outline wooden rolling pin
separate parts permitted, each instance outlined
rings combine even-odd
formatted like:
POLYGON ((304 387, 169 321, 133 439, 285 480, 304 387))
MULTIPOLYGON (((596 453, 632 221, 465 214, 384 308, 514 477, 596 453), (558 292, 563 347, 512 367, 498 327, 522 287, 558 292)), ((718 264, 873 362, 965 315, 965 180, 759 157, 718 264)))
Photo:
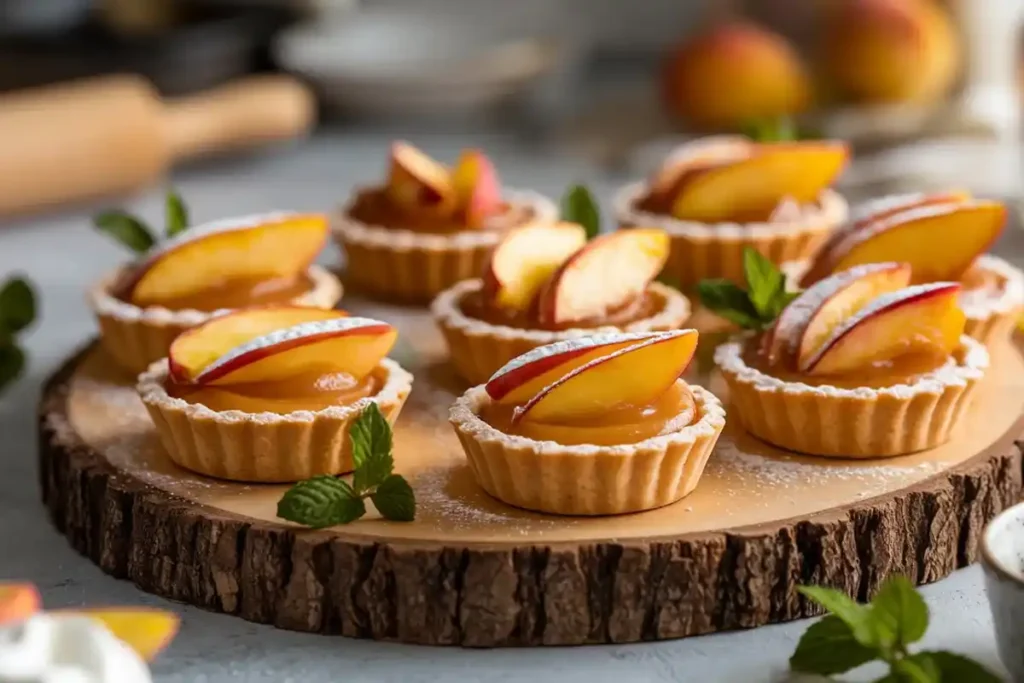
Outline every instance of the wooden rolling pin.
POLYGON ((175 162, 205 155, 249 148, 302 135, 310 129, 316 116, 313 96, 308 89, 290 76, 254 76, 201 94, 164 102, 146 80, 132 76, 112 76, 22 91, 0 97, 0 216, 21 214, 61 204, 133 190, 158 181, 175 162))

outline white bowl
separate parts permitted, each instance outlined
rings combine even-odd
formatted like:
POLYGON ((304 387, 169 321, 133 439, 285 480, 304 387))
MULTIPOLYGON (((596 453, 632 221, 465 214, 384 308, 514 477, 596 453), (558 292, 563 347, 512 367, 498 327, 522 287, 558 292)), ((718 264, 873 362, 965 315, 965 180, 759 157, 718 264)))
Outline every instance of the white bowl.
POLYGON ((1004 511, 992 520, 984 530, 981 541, 981 554, 988 597, 992 612, 1000 657, 1016 682, 1024 683, 1024 503, 1020 503, 1004 511))
POLYGON ((275 55, 282 66, 310 79, 328 105, 365 114, 441 115, 491 107, 514 98, 554 69, 560 60, 560 49, 550 41, 507 34, 500 26, 484 24, 457 13, 381 9, 356 12, 350 18, 297 26, 283 33, 274 44, 275 55))

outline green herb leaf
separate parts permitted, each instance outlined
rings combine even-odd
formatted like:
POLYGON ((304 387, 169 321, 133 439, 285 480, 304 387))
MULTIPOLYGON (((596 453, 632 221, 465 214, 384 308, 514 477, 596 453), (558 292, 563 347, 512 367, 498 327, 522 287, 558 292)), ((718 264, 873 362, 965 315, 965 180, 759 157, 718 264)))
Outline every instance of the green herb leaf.
POLYGON ((784 292, 785 284, 785 278, 779 269, 768 259, 755 249, 749 247, 744 249, 743 256, 744 272, 747 283, 748 296, 761 319, 774 320, 775 303, 784 292))
POLYGON ((580 224, 584 228, 588 240, 593 238, 600 233, 600 213, 596 202, 590 192, 583 186, 578 185, 570 187, 562 199, 561 208, 561 216, 564 221, 580 224))
MULTIPOLYGON (((937 665, 926 652, 905 656, 894 663, 893 668, 898 675, 899 680, 908 683, 941 683, 943 676, 937 665)), ((973 679, 955 679, 960 680, 975 680, 973 679)))
POLYGON ((350 436, 355 470, 353 478, 353 487, 357 494, 361 494, 383 483, 393 471, 394 464, 392 453, 392 432, 391 427, 375 402, 371 402, 359 417, 355 420, 350 429, 350 436))
POLYGON ((17 346, 8 335, 4 338, 0 338, 0 390, 18 378, 24 370, 26 359, 24 352, 17 346))
POLYGON ((698 292, 701 303, 707 308, 718 315, 743 328, 757 330, 762 329, 763 324, 747 293, 733 282, 722 279, 702 280, 698 285, 698 292))
POLYGON ((313 528, 322 528, 351 522, 365 515, 365 504, 348 483, 333 476, 322 475, 293 485, 283 496, 277 506, 277 517, 313 528))
POLYGON ((151 232, 143 222, 133 216, 122 211, 112 210, 100 214, 94 217, 93 222, 97 229, 109 235, 122 244, 139 254, 144 253, 150 249, 156 242, 151 232))
POLYGON ((392 474, 383 481, 372 495, 371 499, 382 516, 388 520, 405 522, 414 520, 416 511, 416 505, 414 493, 408 482, 401 475, 392 474))
POLYGON ((165 217, 166 222, 165 231, 167 237, 172 237, 187 229, 189 225, 189 216, 187 208, 179 194, 174 189, 170 189, 167 193, 165 203, 165 217))
POLYGON ((927 630, 929 615, 927 605, 914 586, 905 576, 896 575, 891 577, 883 583, 871 604, 875 619, 886 626, 886 630, 892 633, 896 644, 905 647, 920 640, 927 630))
POLYGON ((781 117, 750 120, 741 127, 743 134, 757 142, 765 143, 791 141, 800 139, 800 132, 791 117, 781 116, 781 117))
POLYGON ((824 675, 832 675, 846 672, 876 659, 879 654, 877 649, 863 646, 855 639, 850 626, 837 616, 827 615, 808 629, 801 638, 796 650, 790 659, 790 665, 793 670, 824 675))
POLYGON ((833 589, 817 586, 802 586, 797 589, 801 594, 823 607, 848 625, 855 640, 864 647, 877 648, 880 640, 877 625, 873 617, 871 608, 857 603, 844 593, 833 589))
POLYGON ((925 651, 918 654, 928 656, 931 661, 937 668, 940 673, 939 680, 945 683, 957 683, 961 681, 975 683, 1000 683, 1002 679, 980 664, 971 659, 955 653, 944 651, 925 651))
POLYGON ((36 316, 36 297, 30 284, 24 278, 11 278, 5 282, 0 291, 0 329, 13 335, 27 328, 34 320, 36 316))

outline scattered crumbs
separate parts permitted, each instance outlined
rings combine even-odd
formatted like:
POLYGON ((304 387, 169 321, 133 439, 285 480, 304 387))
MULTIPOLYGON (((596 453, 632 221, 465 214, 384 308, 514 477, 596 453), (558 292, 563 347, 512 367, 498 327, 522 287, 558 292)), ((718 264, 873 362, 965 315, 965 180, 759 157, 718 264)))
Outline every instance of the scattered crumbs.
POLYGON ((688 506, 684 508, 685 513, 686 512, 691 512, 693 511, 693 507, 692 506, 688 506))

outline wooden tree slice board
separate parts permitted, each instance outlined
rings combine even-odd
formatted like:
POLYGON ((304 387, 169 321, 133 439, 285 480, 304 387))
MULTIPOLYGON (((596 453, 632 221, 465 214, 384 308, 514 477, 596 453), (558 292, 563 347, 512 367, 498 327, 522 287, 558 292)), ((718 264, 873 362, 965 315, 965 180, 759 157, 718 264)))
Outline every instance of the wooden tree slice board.
MULTIPOLYGON (((475 484, 447 418, 448 405, 463 388, 446 365, 443 345, 426 314, 346 302, 347 308, 395 322, 402 335, 393 357, 416 374, 414 389, 395 430, 395 460, 418 494, 418 515, 415 523, 389 523, 371 515, 347 527, 312 532, 275 519, 275 504, 285 487, 236 484, 208 479, 176 468, 163 450, 131 383, 94 344, 71 359, 48 381, 41 404, 39 457, 42 494, 52 519, 74 547, 111 574, 157 594, 283 628, 416 643, 481 647, 626 642, 673 638, 801 618, 818 613, 795 589, 802 584, 827 584, 864 600, 891 573, 904 573, 919 584, 934 581, 974 561, 983 524, 1021 495, 1021 450, 1017 441, 1024 433, 1024 358, 1015 343, 993 349, 993 368, 981 389, 969 423, 948 445, 921 454, 881 461, 845 461, 798 457, 770 447, 728 425, 695 493, 673 505, 643 514, 600 518, 559 518, 515 509, 490 498, 475 484)), ((717 380, 705 378, 716 393, 725 394, 717 380)))

